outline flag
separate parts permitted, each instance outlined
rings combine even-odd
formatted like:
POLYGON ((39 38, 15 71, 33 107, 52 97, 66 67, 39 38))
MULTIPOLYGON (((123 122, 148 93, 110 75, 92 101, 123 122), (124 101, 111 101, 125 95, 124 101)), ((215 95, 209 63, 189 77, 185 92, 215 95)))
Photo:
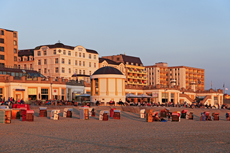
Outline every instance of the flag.
POLYGON ((212 81, 211 80, 211 89, 213 85, 212 81))
POLYGON ((228 88, 225 88, 225 90, 228 90, 228 88))
POLYGON ((225 84, 223 84, 223 88, 225 88, 225 84))

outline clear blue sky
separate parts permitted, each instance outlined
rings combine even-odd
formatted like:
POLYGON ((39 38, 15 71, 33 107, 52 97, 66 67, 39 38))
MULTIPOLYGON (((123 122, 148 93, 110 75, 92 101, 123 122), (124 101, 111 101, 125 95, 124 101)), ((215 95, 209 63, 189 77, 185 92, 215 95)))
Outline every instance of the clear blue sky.
POLYGON ((62 0, 41 0, 37 1, 25 0, 0 0, 0 15, 0 27, 18 31, 19 35, 19 49, 25 49, 34 48, 39 45, 48 44, 54 44, 59 40, 65 44, 74 46, 81 45, 86 48, 98 50, 100 56, 124 53, 126 54, 140 57, 144 65, 152 65, 157 62, 167 62, 169 66, 178 66, 182 65, 201 68, 205 69, 205 80, 206 89, 211 88, 211 80, 213 83, 213 88, 223 88, 223 83, 230 89, 230 66, 229 62, 230 56, 230 0, 123 0, 70 0, 66 1, 62 0))

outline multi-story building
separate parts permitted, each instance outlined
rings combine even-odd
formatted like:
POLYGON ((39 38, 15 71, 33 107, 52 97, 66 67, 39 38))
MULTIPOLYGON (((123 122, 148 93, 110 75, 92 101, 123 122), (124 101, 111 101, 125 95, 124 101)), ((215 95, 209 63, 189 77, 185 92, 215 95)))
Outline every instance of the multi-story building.
POLYGON ((18 59, 22 61, 19 61, 20 68, 27 68, 32 66, 33 69, 40 72, 42 74, 47 77, 49 76, 52 77, 64 78, 69 79, 71 78, 73 74, 85 75, 89 75, 93 74, 94 71, 98 69, 99 62, 98 58, 98 54, 96 50, 87 49, 82 46, 75 46, 77 47, 69 46, 65 45, 61 43, 57 43, 53 45, 44 45, 36 47, 34 50, 21 50, 19 54, 21 58, 18 59), (29 61, 33 61, 32 63, 29 61))
POLYGON ((160 62, 162 63, 157 63, 154 65, 150 66, 146 66, 147 76, 148 79, 146 84, 155 86, 155 85, 159 84, 164 87, 172 86, 175 85, 179 86, 179 88, 191 89, 196 90, 204 90, 205 88, 204 82, 205 80, 205 70, 203 69, 190 67, 184 66, 178 66, 168 67, 167 63, 164 63, 160 62))
POLYGON ((121 62, 116 62, 109 59, 103 58, 99 58, 99 68, 107 66, 110 66, 115 68, 119 70, 125 75, 126 74, 125 69, 125 67, 123 63, 121 62))
POLYGON ((17 31, 8 30, 6 29, 1 29, 0 27, 0 66, 7 67, 17 67, 18 53, 18 35, 17 31))
POLYGON ((121 62, 125 65, 126 79, 126 84, 129 85, 137 85, 146 86, 147 84, 146 80, 147 81, 145 68, 142 63, 139 57, 128 56, 124 54, 119 54, 121 55, 104 56, 102 58, 110 59, 111 60, 117 62, 121 62))
POLYGON ((18 68, 21 69, 29 69, 33 70, 34 64, 34 49, 27 49, 25 50, 20 50, 18 53, 18 68))

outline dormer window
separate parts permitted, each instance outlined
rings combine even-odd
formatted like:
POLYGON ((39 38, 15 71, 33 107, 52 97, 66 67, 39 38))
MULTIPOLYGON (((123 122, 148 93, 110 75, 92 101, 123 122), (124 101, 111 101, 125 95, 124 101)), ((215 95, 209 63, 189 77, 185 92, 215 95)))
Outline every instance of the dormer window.
POLYGON ((130 63, 126 62, 127 65, 130 63))
POLYGON ((71 56, 71 51, 68 51, 68 55, 71 56))
POLYGON ((55 51, 54 49, 53 54, 56 55, 56 50, 55 51))
POLYGON ((46 51, 45 52, 44 50, 43 55, 46 55, 46 51))
POLYGON ((63 55, 66 55, 66 51, 64 49, 63 51, 63 55))

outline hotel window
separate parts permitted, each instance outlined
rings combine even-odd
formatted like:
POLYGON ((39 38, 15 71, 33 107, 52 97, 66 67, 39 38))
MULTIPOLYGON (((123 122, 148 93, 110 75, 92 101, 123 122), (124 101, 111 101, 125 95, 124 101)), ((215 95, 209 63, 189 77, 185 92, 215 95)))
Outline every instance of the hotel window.
POLYGON ((75 73, 77 74, 77 69, 75 69, 75 73))
POLYGON ((0 47, 0 51, 4 52, 4 47, 0 47))
POLYGON ((14 68, 17 68, 17 64, 14 64, 14 68))
POLYGON ((17 61, 17 56, 14 56, 14 61, 17 61))
POLYGON ((27 58, 25 56, 24 61, 27 61, 27 58))
POLYGON ((15 39, 13 42, 15 46, 17 45, 17 41, 15 39))
POLYGON ((94 55, 94 59, 96 59, 96 55, 94 55))
POLYGON ((91 59, 91 54, 89 54, 89 59, 91 59))
POLYGON ((63 51, 63 55, 66 55, 66 51, 64 49, 63 51))
POLYGON ((41 60, 38 60, 38 65, 41 65, 41 60))
POLYGON ((46 51, 43 51, 43 55, 46 55, 46 51))
POLYGON ((19 70, 20 69, 20 65, 18 65, 19 70))
POLYGON ((48 89, 41 89, 41 94, 44 95, 44 94, 48 95, 48 89))
POLYGON ((58 61, 58 58, 55 58, 55 62, 57 65, 58 61))
POLYGON ((2 29, 1 31, 1 35, 4 35, 4 31, 2 29))
POLYGON ((89 62, 89 67, 91 67, 91 62, 89 62))
POLYGON ((85 66, 85 61, 83 61, 83 66, 85 66))
POLYGON ((69 73, 71 73, 71 68, 69 68, 69 73))
POLYGON ((117 61, 119 61, 120 60, 118 56, 117 61))
POLYGON ((37 54, 37 56, 41 56, 41 51, 38 51, 37 54))
POLYGON ((47 73, 47 68, 44 68, 44 73, 47 73))
POLYGON ((71 55, 71 51, 68 51, 68 55, 72 56, 71 55))
POLYGON ((62 59, 62 64, 66 63, 65 62, 65 59, 63 57, 62 59))
POLYGON ((71 60, 69 58, 69 65, 71 65, 71 60))
POLYGON ((83 75, 85 75, 85 70, 83 70, 83 75))
POLYGON ((85 53, 83 53, 83 58, 85 58, 85 53))
POLYGON ((96 68, 96 63, 94 63, 94 67, 96 68))
POLYGON ((75 65, 77 65, 77 60, 75 60, 75 65))
POLYGON ((15 34, 14 32, 13 35, 16 39, 17 35, 16 32, 15 34))
POLYGON ((55 51, 54 49, 53 54, 56 55, 56 50, 55 51))
POLYGON ((17 49, 14 49, 14 53, 17 53, 17 49))
POLYGON ((81 61, 79 61, 79 66, 81 66, 81 61))
POLYGON ((24 64, 24 69, 26 69, 26 64, 24 64))
POLYGON ((79 74, 81 74, 81 70, 79 70, 79 74))
POLYGON ((89 71, 89 75, 91 75, 91 71, 89 71))
POLYGON ((58 67, 55 67, 55 72, 58 73, 59 71, 58 67))
POLYGON ((81 53, 79 53, 79 57, 81 57, 81 53))
POLYGON ((77 52, 75 52, 75 57, 77 57, 77 52))
POLYGON ((32 69, 32 64, 30 64, 30 69, 32 69))
POLYGON ((41 69, 37 70, 40 72, 38 73, 41 73, 41 69))
POLYGON ((47 59, 44 59, 44 64, 47 64, 47 59))
POLYGON ((4 39, 2 38, 0 38, 0 43, 4 43, 4 39))
POLYGON ((33 59, 34 58, 29 59, 32 61, 33 59))
POLYGON ((65 68, 62 68, 62 73, 65 73, 65 68))

